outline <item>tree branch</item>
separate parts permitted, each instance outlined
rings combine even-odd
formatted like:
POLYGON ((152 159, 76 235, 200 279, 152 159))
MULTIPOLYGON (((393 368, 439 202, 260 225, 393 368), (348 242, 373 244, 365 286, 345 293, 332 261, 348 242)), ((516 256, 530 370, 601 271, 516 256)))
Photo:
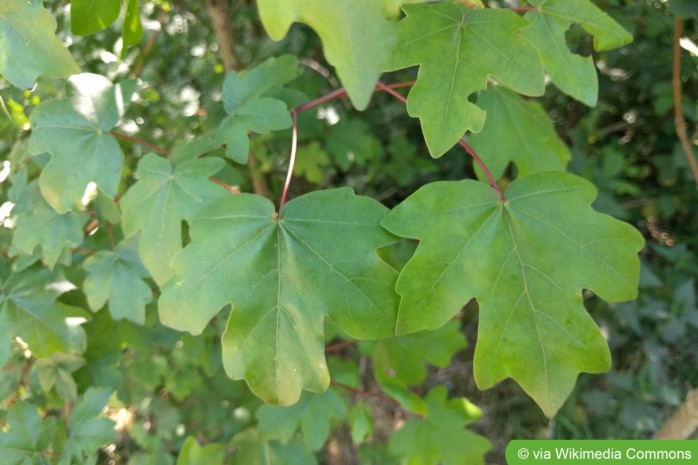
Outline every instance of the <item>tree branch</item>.
POLYGON ((682 32, 682 18, 675 16, 675 26, 673 48, 673 63, 672 84, 674 105, 675 127, 677 135, 680 141, 696 184, 698 190, 698 163, 696 160, 691 143, 686 132, 686 123, 683 115, 681 81, 681 63, 680 40, 682 32))

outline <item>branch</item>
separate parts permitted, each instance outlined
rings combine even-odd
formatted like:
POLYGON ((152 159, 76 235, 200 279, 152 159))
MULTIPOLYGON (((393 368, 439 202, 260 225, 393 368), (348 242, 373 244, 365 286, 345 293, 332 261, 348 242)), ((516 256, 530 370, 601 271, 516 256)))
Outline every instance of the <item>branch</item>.
POLYGON ((689 139, 686 130, 686 124, 683 116, 681 82, 680 78, 681 66, 680 44, 679 43, 682 32, 682 20, 679 16, 675 16, 675 27, 673 47, 673 63, 672 84, 674 104, 675 127, 677 135, 680 141, 696 184, 698 190, 698 165, 689 139))
POLYGON ((164 155, 168 157, 170 153, 165 149, 135 137, 113 130, 109 132, 115 137, 131 141, 151 149, 152 150, 164 155))
POLYGON ((693 389, 688 394, 685 400, 663 426, 654 436, 653 439, 671 439, 680 440, 689 438, 698 427, 698 389, 693 389))
POLYGON ((331 385, 345 390, 357 396, 362 397, 372 397, 377 398, 389 403, 393 404, 397 406, 401 406, 401 404, 396 400, 386 395, 379 392, 371 391, 364 391, 347 385, 336 381, 330 381, 331 385))

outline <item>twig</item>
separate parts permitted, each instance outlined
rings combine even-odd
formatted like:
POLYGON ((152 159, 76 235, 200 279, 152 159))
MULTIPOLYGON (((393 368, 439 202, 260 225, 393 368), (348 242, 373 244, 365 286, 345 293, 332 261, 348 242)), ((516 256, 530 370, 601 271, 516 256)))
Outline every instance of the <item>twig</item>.
POLYGON ((298 132, 297 127, 297 117, 298 113, 294 110, 291 111, 292 123, 292 136, 291 147, 288 170, 278 211, 279 214, 286 202, 288 192, 292 178, 294 169, 297 149, 298 132))
POLYGON ((347 385, 336 381, 331 381, 330 383, 331 385, 345 390, 351 393, 360 397, 372 397, 377 398, 389 403, 393 404, 397 406, 402 406, 397 400, 390 397, 384 394, 379 392, 369 391, 364 391, 347 385))
POLYGON ((109 132, 115 137, 120 138, 134 142, 166 156, 170 156, 170 152, 160 147, 135 137, 113 130, 109 132))
POLYGON ((681 83, 680 77, 681 69, 680 40, 682 32, 682 18, 675 16, 675 25, 673 49, 673 64, 672 83, 675 117, 675 129, 686 157, 693 176, 696 183, 696 187, 698 190, 698 165, 690 142, 686 130, 686 123, 683 115, 681 83))

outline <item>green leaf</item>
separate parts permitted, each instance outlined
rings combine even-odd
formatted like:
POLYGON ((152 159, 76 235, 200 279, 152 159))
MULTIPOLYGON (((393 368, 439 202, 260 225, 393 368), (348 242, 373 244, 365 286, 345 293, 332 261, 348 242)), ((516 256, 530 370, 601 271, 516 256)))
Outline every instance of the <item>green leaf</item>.
MULTIPOLYGON (((564 170, 570 155, 568 148, 558 137, 549 116, 538 103, 525 100, 515 93, 501 86, 490 86, 478 99, 477 104, 487 112, 487 119, 482 131, 469 137, 468 143, 482 159, 496 180, 500 177, 509 163, 516 163, 519 177, 542 171, 557 171, 564 170)), ((476 170, 479 178, 485 178, 482 171, 477 165, 476 170)))
POLYGON ((374 136, 370 127, 367 123, 359 119, 341 118, 337 124, 333 125, 330 132, 325 139, 326 149, 328 153, 332 155, 336 163, 343 171, 347 171, 355 164, 361 166, 365 165, 368 160, 382 154, 382 149, 381 142, 374 136))
POLYGON ((43 8, 41 0, 3 0, 0 4, 0 72, 9 82, 18 87, 28 89, 32 87, 39 76, 62 78, 80 72, 80 68, 62 43, 53 33, 56 29, 56 20, 43 8))
POLYGON ((351 436, 354 443, 359 444, 366 441, 370 435, 373 429, 372 411, 367 405, 360 401, 355 402, 350 411, 348 420, 351 430, 351 436))
POLYGON ((0 432, 0 454, 4 465, 46 465, 50 463, 44 453, 50 450, 52 440, 55 433, 56 425, 55 418, 51 417, 43 421, 39 417, 36 407, 25 402, 16 402, 9 407, 7 414, 7 423, 9 427, 9 431, 0 432))
POLYGON ((324 179, 321 167, 329 164, 329 159, 328 155, 321 147, 317 141, 314 141, 309 144, 298 148, 294 170, 295 175, 304 177, 308 181, 314 184, 321 185, 324 179))
POLYGON ((264 134, 271 131, 285 129, 293 125, 286 103, 281 100, 266 95, 299 76, 301 72, 296 58, 291 56, 284 56, 277 58, 272 58, 246 73, 229 72, 223 85, 223 99, 225 111, 228 115, 220 124, 216 134, 217 145, 226 144, 226 155, 239 163, 247 163, 249 148, 249 140, 248 131, 264 134))
POLYGON ((127 108, 136 89, 136 81, 130 80, 114 85, 103 76, 91 74, 79 74, 68 79, 67 100, 47 100, 36 107, 31 114, 32 134, 30 141, 30 152, 35 155, 47 152, 52 154, 51 160, 41 173, 40 182, 41 191, 49 204, 60 213, 73 209, 83 210, 88 200, 87 194, 94 185, 110 196, 116 195, 121 177, 122 157, 121 149, 113 136, 108 133, 116 124, 127 108))
POLYGON ((267 441, 260 438, 256 430, 250 429, 239 434, 235 435, 232 442, 236 449, 229 465, 317 465, 317 461, 313 453, 309 450, 305 444, 297 440, 294 440, 286 444, 282 444, 277 441, 267 441))
POLYGON ((36 180, 29 185, 28 196, 31 209, 27 212, 18 213, 10 252, 14 254, 21 253, 32 256, 38 248, 43 260, 49 268, 53 268, 62 256, 72 248, 83 244, 84 228, 89 218, 87 214, 68 212, 59 214, 45 201, 40 192, 36 180))
POLYGON ((428 362, 438 367, 445 367, 449 365, 452 357, 457 351, 466 347, 466 342, 459 329, 459 321, 453 320, 433 331, 421 331, 416 333, 381 340, 377 342, 373 352, 372 359, 376 378, 382 385, 406 388, 411 385, 419 385, 426 379, 427 373, 424 363, 428 362))
POLYGON ((90 308, 94 311, 98 311, 108 300, 110 312, 115 319, 127 318, 141 325, 145 323, 145 305, 152 300, 152 292, 149 286, 141 279, 149 276, 148 271, 142 265, 138 251, 138 236, 134 236, 119 243, 114 251, 100 251, 88 258, 84 263, 84 269, 87 275, 83 286, 90 308))
POLYGON ((519 178, 510 185, 504 202, 499 201, 495 192, 485 184, 470 180, 434 183, 423 187, 388 214, 381 224, 394 234, 420 240, 420 245, 401 273, 395 288, 402 297, 396 329, 399 334, 441 326, 473 298, 477 298, 480 308, 479 330, 474 362, 475 377, 479 387, 485 389, 507 377, 513 377, 550 417, 555 413, 571 390, 580 371, 599 372, 609 369, 610 357, 606 341, 583 305, 582 289, 590 289, 609 302, 633 299, 637 292, 639 269, 638 252, 644 244, 641 234, 628 225, 590 209, 597 190, 589 182, 565 172, 546 172, 519 178))
POLYGON ((204 446, 200 446, 195 437, 189 436, 186 440, 178 456, 176 465, 223 465, 226 451, 224 444, 210 443, 204 446))
POLYGON ((337 73, 353 104, 359 110, 365 109, 369 102, 377 81, 392 52, 395 40, 394 35, 395 27, 393 22, 387 19, 380 1, 372 0, 258 0, 258 6, 263 25, 272 39, 281 40, 286 34, 292 23, 298 21, 307 24, 315 30, 322 41, 324 53, 328 62, 336 68, 337 73))
POLYGON ((77 386, 71 374, 73 372, 84 366, 85 362, 83 358, 73 354, 54 353, 50 359, 38 359, 34 364, 34 368, 39 372, 39 381, 42 389, 46 392, 51 390, 55 385, 57 394, 63 398, 73 402, 77 401, 77 386))
POLYGON ((458 404, 459 399, 448 401, 445 387, 437 386, 429 392, 426 398, 428 413, 422 418, 413 418, 407 421, 404 426, 394 433, 390 441, 390 451, 405 457, 404 463, 408 465, 433 465, 437 463, 444 465, 479 464, 484 464, 484 455, 490 448, 490 444, 487 439, 464 428, 467 419, 452 406, 454 400, 458 404))
POLYGON ((204 208, 193 222, 190 232, 193 242, 172 260, 177 274, 163 289, 159 302, 160 316, 163 323, 176 329, 198 334, 223 306, 232 302, 233 308, 223 340, 223 361, 226 372, 233 379, 245 378, 253 391, 269 403, 291 404, 297 401, 302 388, 317 392, 327 389, 329 379, 324 353, 323 322, 325 315, 353 338, 376 338, 394 334, 396 298, 394 290, 395 271, 378 257, 376 250, 395 241, 377 224, 388 209, 370 198, 355 196, 350 188, 313 192, 286 203, 278 219, 269 199, 249 194, 224 197, 204 208))
POLYGON ((140 231, 139 248, 141 259, 153 278, 159 285, 163 285, 172 275, 170 261, 182 248, 182 240, 181 225, 182 221, 190 222, 199 210, 210 201, 227 194, 225 189, 208 179, 222 168, 225 163, 221 158, 205 158, 184 162, 173 168, 167 160, 152 154, 148 154, 140 160, 138 167, 138 182, 128 190, 121 200, 123 229, 126 236, 130 238, 140 231))
POLYGON ((121 0, 71 0, 71 6, 70 10, 71 16, 71 32, 75 35, 89 35, 104 30, 109 26, 118 18, 121 8, 121 0))
POLYGON ((329 435, 332 421, 347 418, 347 409, 345 401, 331 389, 319 394, 304 393, 296 404, 289 406, 279 406, 263 405, 259 407, 255 415, 259 421, 258 428, 260 437, 269 440, 278 439, 284 444, 288 443, 294 436, 296 431, 300 428, 306 444, 313 450, 318 450, 323 446, 329 435))
POLYGON ((597 51, 613 49, 632 42, 632 36, 610 17, 588 0, 530 0, 531 5, 535 7, 524 16, 532 25, 521 33, 532 41, 540 52, 546 72, 552 81, 562 92, 590 106, 596 105, 598 90, 598 82, 592 56, 585 57, 572 53, 566 43, 565 34, 572 24, 578 24, 588 33, 594 35, 594 47, 597 51))
POLYGON ((528 95, 542 95, 544 91, 543 67, 537 51, 528 41, 523 39, 519 32, 529 24, 511 11, 499 9, 470 9, 448 2, 432 4, 403 6, 407 17, 399 23, 398 45, 386 67, 391 71, 420 64, 417 81, 409 92, 407 108, 410 116, 419 117, 426 142, 432 156, 439 157, 452 147, 468 131, 477 132, 481 130, 485 121, 485 112, 467 100, 471 94, 486 88, 489 76, 520 93, 528 95))
POLYGON ((69 324, 67 318, 86 316, 82 310, 56 301, 57 292, 47 288, 52 283, 50 274, 31 268, 13 274, 3 283, 0 298, 0 317, 8 327, 5 331, 13 337, 21 337, 27 344, 32 353, 40 358, 50 358, 55 352, 72 353, 83 353, 86 345, 85 333, 80 325, 69 324))
POLYGON ((122 52, 122 58, 124 57, 128 47, 138 44, 142 38, 142 26, 139 7, 139 0, 126 0, 126 10, 122 28, 123 45, 122 52))
POLYGON ((101 447, 114 441, 118 435, 114 427, 114 422, 101 416, 102 411, 107 403, 111 393, 109 389, 101 389, 89 388, 85 393, 82 400, 76 403, 71 413, 67 439, 62 454, 62 459, 69 458, 77 459, 81 463, 85 458, 93 455, 101 447))

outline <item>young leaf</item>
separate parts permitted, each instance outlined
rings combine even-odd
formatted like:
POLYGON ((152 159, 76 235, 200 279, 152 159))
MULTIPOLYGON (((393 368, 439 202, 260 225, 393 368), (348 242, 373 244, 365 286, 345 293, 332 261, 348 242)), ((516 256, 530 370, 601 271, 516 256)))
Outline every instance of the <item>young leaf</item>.
POLYGON ((285 35, 293 22, 299 21, 307 24, 315 30, 322 41, 325 56, 328 62, 333 65, 353 104, 359 110, 365 109, 369 102, 376 83, 393 49, 394 43, 394 24, 386 18, 381 2, 374 0, 258 0, 258 6, 263 25, 271 38, 280 41, 285 35))
POLYGON ((45 358, 39 359, 34 363, 34 367, 39 374, 39 380, 41 388, 48 393, 55 385, 57 394, 63 398, 72 402, 77 401, 77 386, 71 374, 85 364, 85 360, 81 357, 73 354, 54 353, 50 359, 45 358))
POLYGON ((126 9, 122 29, 123 44, 122 53, 122 59, 125 55, 128 47, 138 44, 142 38, 142 26, 139 7, 139 0, 126 0, 126 9))
POLYGON ((490 448, 490 444, 487 439, 464 428, 465 423, 473 420, 464 416, 453 403, 459 399, 448 401, 446 389, 442 386, 438 386, 429 392, 426 398, 428 413, 422 418, 413 418, 392 435, 390 442, 390 452, 404 456, 406 465, 432 465, 438 463, 443 465, 484 464, 484 455, 490 448))
POLYGON ((220 145, 225 144, 227 156, 240 163, 247 163, 249 148, 248 130, 262 134, 291 127, 292 121, 284 101, 264 95, 277 89, 300 75, 297 59, 291 56, 284 56, 277 58, 272 58, 246 73, 229 72, 223 85, 223 97, 224 107, 228 115, 220 124, 216 134, 216 142, 220 145))
MULTIPOLYGON (((477 101, 478 106, 487 111, 487 119, 481 132, 471 135, 468 140, 469 144, 483 160, 496 180, 502 175, 509 162, 515 163, 518 169, 518 175, 523 176, 542 171, 557 171, 564 170, 570 155, 568 148, 558 137, 549 116, 538 103, 524 100, 521 96, 502 86, 491 86, 480 95, 477 101)), ((477 177, 484 178, 482 170, 476 165, 477 177)))
POLYGON ((121 0, 102 0, 98 1, 92 0, 72 0, 70 9, 71 17, 71 32, 75 35, 89 35, 104 30, 109 26, 118 18, 121 8, 121 0))
POLYGON ((80 68, 62 43, 54 34, 56 27, 56 20, 43 8, 41 0, 3 0, 0 4, 0 73, 12 84, 21 88, 28 89, 32 87, 39 76, 61 78, 80 72, 80 68))
POLYGON ((128 190, 121 200, 123 229, 126 236, 131 237, 140 231, 139 248, 141 259, 153 278, 159 285, 163 285, 172 275, 170 260, 182 247, 181 221, 190 222, 199 210, 210 201, 227 194, 225 189, 208 179, 222 168, 225 163, 221 158, 210 158, 196 159, 179 164, 173 169, 168 160, 149 153, 140 160, 137 171, 139 176, 138 182, 128 190))
POLYGON ((235 452, 229 465, 317 465, 317 461, 314 455, 303 442, 297 440, 293 440, 286 444, 282 444, 277 441, 268 441, 261 438, 256 430, 252 429, 248 429, 239 434, 235 435, 232 442, 235 447, 235 452))
POLYGON ((0 298, 0 318, 7 327, 3 329, 3 333, 8 333, 13 337, 19 336, 25 341, 33 354, 40 358, 50 358, 55 352, 72 353, 81 353, 85 350, 86 342, 85 334, 81 326, 68 324, 65 318, 83 316, 85 311, 56 301, 57 292, 46 288, 52 282, 50 274, 32 268, 11 274, 3 283, 0 298))
POLYGON ((571 390, 580 371, 599 372, 609 369, 610 357, 606 341, 583 306, 581 291, 591 289, 605 300, 614 302, 633 298, 637 292, 639 265, 637 254, 644 242, 641 235, 629 225, 590 209, 597 190, 589 182, 565 172, 546 172, 519 178, 510 185, 503 203, 486 184, 472 181, 434 183, 423 187, 388 214, 381 224, 394 234, 421 240, 420 245, 401 273, 396 288, 402 298, 396 328, 400 334, 440 326, 472 298, 477 298, 481 312, 474 364, 476 382, 484 390, 510 375, 536 400, 547 416, 555 413, 571 390))
POLYGON ((110 312, 115 319, 127 318, 141 325, 145 323, 145 305, 152 300, 152 292, 150 288, 142 279, 149 276, 148 272, 142 265, 138 251, 138 237, 134 236, 119 243, 114 251, 100 251, 86 259, 83 266, 87 276, 83 288, 92 311, 98 311, 108 300, 110 312))
POLYGON ((55 418, 51 417, 43 421, 39 417, 36 406, 23 402, 17 402, 9 406, 7 414, 8 431, 0 432, 0 455, 4 464, 11 465, 38 464, 49 463, 41 460, 42 454, 49 450, 55 433, 56 425, 55 418))
POLYGON ((28 187, 27 195, 31 210, 17 214, 16 230, 13 236, 10 252, 14 254, 21 253, 32 256, 38 247, 43 261, 49 268, 53 268, 66 251, 83 243, 85 225, 89 219, 87 214, 68 212, 59 214, 47 203, 40 193, 37 183, 33 181, 28 187))
POLYGON ((594 36, 594 47, 597 51, 613 49, 632 42, 632 36, 610 17, 588 0, 530 0, 533 9, 524 16, 531 23, 531 27, 522 31, 523 36, 532 41, 539 50, 547 73, 558 88, 568 95, 590 106, 594 106, 597 100, 598 84, 593 58, 589 56, 585 57, 572 53, 566 43, 565 34, 572 24, 579 24, 586 31, 594 36))
POLYGON ((176 329, 198 334, 224 305, 232 302, 233 308, 223 340, 223 361, 226 372, 234 379, 245 378, 253 391, 270 403, 291 404, 297 401, 302 388, 318 392, 327 389, 329 378, 324 354, 323 321, 325 315, 355 339, 383 337, 394 333, 396 298, 394 290, 395 271, 378 257, 375 249, 388 245, 395 240, 377 224, 388 209, 370 198, 355 196, 349 188, 313 192, 286 203, 278 219, 271 201, 263 197, 247 194, 224 197, 204 208, 193 222, 190 231, 193 242, 172 260, 177 274, 164 287, 159 302, 160 316, 163 323, 176 329))
POLYGON ((426 142, 432 156, 436 158, 444 154, 468 131, 477 132, 482 129, 486 113, 468 100, 470 94, 486 88, 488 75, 521 94, 542 95, 544 91, 543 67, 537 51, 528 41, 522 39, 519 31, 529 24, 511 11, 499 9, 473 9, 447 2, 442 3, 402 6, 407 17, 400 22, 397 48, 386 66, 390 71, 420 64, 417 81, 408 95, 407 109, 411 116, 419 117, 426 142))
POLYGON ((108 389, 96 389, 91 387, 85 392, 83 399, 75 404, 70 417, 68 436, 62 455, 62 459, 71 458, 77 459, 81 464, 85 458, 94 455, 99 448, 115 440, 117 436, 113 421, 101 416, 102 411, 106 404, 111 393, 108 389))
POLYGON ((323 446, 329 435, 332 421, 347 418, 347 407, 345 401, 331 389, 319 394, 304 393, 296 404, 289 406, 281 406, 263 405, 259 407, 255 415, 259 421, 258 428, 260 437, 269 440, 277 439, 286 444, 293 438, 297 429, 301 430, 306 444, 313 450, 318 450, 323 446))
POLYGON ((176 465, 224 465, 226 449, 224 444, 214 443, 207 444, 201 447, 195 437, 189 436, 186 440, 178 456, 176 465))
POLYGON ((114 137, 108 133, 116 124, 127 108, 136 89, 136 81, 130 80, 114 85, 103 76, 91 74, 82 74, 69 78, 66 100, 48 100, 37 106, 31 114, 32 133, 30 141, 30 152, 35 155, 47 152, 52 154, 51 160, 41 173, 40 180, 41 191, 48 203, 59 213, 72 209, 81 210, 85 208, 88 186, 93 183, 108 195, 115 196, 121 178, 122 152, 114 137))

